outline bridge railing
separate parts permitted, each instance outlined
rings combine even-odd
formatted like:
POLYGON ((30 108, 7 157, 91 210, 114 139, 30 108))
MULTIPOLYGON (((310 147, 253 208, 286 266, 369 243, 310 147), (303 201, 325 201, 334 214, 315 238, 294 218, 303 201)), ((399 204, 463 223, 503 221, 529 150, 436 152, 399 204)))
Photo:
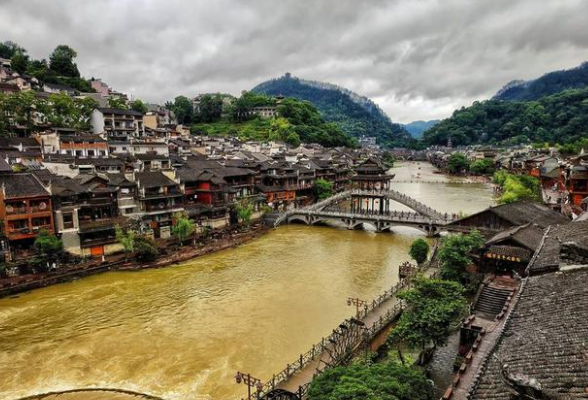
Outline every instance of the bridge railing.
MULTIPOLYGON (((407 206, 415 210, 417 213, 404 212, 400 211, 400 218, 403 218, 403 213, 408 216, 407 219, 413 214, 422 214, 422 222, 426 221, 426 217, 431 218, 430 222, 437 224, 445 224, 454 220, 456 216, 446 213, 444 214, 418 201, 403 193, 393 190, 369 190, 354 189, 341 192, 309 206, 296 209, 289 210, 281 214, 274 222, 274 227, 276 227, 285 221, 291 216, 295 214, 301 214, 310 215, 314 212, 327 213, 337 213, 334 211, 326 211, 325 208, 339 200, 347 198, 353 195, 372 195, 377 194, 382 195, 407 206)), ((343 213, 345 217, 356 215, 355 213, 343 213)), ((371 214, 374 215, 389 215, 387 214, 371 214)), ((397 217, 396 211, 393 215, 397 217)), ((419 219, 414 216, 414 220, 419 219)))

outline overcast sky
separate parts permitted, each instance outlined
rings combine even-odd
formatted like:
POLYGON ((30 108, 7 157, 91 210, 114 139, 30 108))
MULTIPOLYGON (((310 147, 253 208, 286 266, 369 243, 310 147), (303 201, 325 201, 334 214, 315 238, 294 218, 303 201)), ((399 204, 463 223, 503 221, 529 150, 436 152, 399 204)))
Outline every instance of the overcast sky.
POLYGON ((192 96, 202 92, 224 92, 238 94, 269 78, 281 76, 288 71, 297 77, 334 83, 371 98, 385 110, 393 120, 406 123, 413 120, 448 117, 454 109, 489 97, 510 80, 532 78, 553 70, 573 67, 588 59, 588 0, 417 0, 413 1, 301 0, 210 0, 206 1, 154 0, 94 0, 90 1, 32 0, 0 0, 0 40, 12 40, 25 47, 34 58, 46 58, 57 44, 68 44, 78 51, 78 65, 83 76, 101 78, 116 89, 151 102, 163 102, 180 94, 192 96))

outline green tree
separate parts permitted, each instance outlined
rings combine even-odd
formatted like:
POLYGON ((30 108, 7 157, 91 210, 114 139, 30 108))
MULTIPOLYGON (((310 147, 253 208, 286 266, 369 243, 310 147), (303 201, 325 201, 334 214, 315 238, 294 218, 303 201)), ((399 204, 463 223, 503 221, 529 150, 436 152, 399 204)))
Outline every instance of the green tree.
POLYGON ((385 167, 389 169, 393 167, 395 162, 396 162, 396 159, 390 152, 386 151, 382 153, 382 163, 385 167))
POLYGON ((461 173, 469 169, 469 162, 465 156, 461 153, 452 153, 448 160, 447 166, 447 170, 452 174, 456 174, 461 173))
POLYGON ((77 52, 67 45, 58 45, 51 54, 49 58, 49 68, 59 76, 79 78, 80 74, 76 64, 74 61, 77 56, 77 52))
POLYGON ((63 245, 62 241, 53 234, 46 230, 41 230, 35 239, 34 243, 34 247, 38 254, 45 256, 50 255, 54 255, 60 253, 63 249, 63 245))
POLYGON ((29 61, 29 56, 24 52, 20 50, 19 50, 14 53, 14 54, 11 59, 11 69, 21 74, 25 73, 27 69, 29 61))
POLYGON ((420 277, 413 281, 413 288, 398 293, 398 297, 406 302, 406 307, 401 316, 389 339, 393 342, 399 340, 407 343, 410 347, 424 350, 427 344, 431 343, 435 346, 445 343, 451 329, 451 325, 458 321, 460 317, 466 310, 467 302, 463 295, 464 289, 458 282, 420 277))
POLYGON ((42 110, 44 106, 44 100, 38 98, 33 91, 23 91, 0 98, 0 107, 2 107, 0 114, 0 124, 5 128, 0 128, 4 131, 10 131, 11 122, 24 126, 30 131, 33 129, 35 113, 39 110, 42 110))
POLYGON ((192 103, 186 96, 177 96, 174 100, 172 110, 176 117, 178 123, 183 124, 191 124, 194 120, 194 111, 192 103))
POLYGON ((134 248, 137 260, 141 262, 148 262, 153 261, 157 258, 158 252, 157 246, 153 240, 147 237, 141 236, 137 236, 134 240, 134 248))
POLYGON ((466 268, 472 264, 471 253, 481 249, 484 245, 485 241, 483 236, 477 231, 474 231, 469 234, 457 234, 446 237, 440 247, 439 252, 439 259, 441 263, 441 278, 460 282, 465 278, 466 272, 466 268))
POLYGON ((109 107, 117 109, 126 110, 130 109, 127 103, 127 102, 124 98, 120 97, 109 97, 108 99, 108 103, 109 107))
POLYGON ((197 118, 200 122, 208 123, 220 120, 222 114, 223 108, 223 102, 222 98, 220 94, 210 95, 212 94, 203 94, 200 99, 199 108, 197 118))
POLYGON ((252 216, 254 211, 254 207, 251 202, 244 200, 240 200, 242 201, 237 202, 236 207, 237 216, 240 221, 246 225, 250 224, 252 216))
POLYGON ((427 258, 429 251, 429 245, 424 239, 420 238, 414 241, 411 245, 409 252, 409 254, 419 265, 425 262, 427 258))
POLYGON ((195 226, 193 221, 188 218, 184 213, 177 213, 174 215, 175 223, 172 227, 172 233, 178 240, 181 247, 184 241, 191 235, 195 232, 195 226))
POLYGON ((372 365, 365 365, 357 364, 349 366, 341 366, 329 369, 318 376, 312 381, 309 391, 309 400, 434 400, 434 388, 422 372, 413 367, 405 366, 395 361, 389 361, 372 365))
POLYGON ((139 112, 143 114, 147 113, 148 109, 146 105, 143 101, 139 99, 136 99, 132 102, 131 103, 130 108, 135 111, 139 112))
POLYGON ((134 251, 135 241, 135 233, 133 230, 129 229, 125 232, 120 226, 116 225, 115 228, 115 232, 117 241, 123 246, 125 253, 130 253, 134 251))
POLYGON ((27 53, 25 52, 27 51, 14 42, 10 41, 6 41, 1 43, 0 44, 0 58, 11 59, 13 55, 17 52, 27 53))
POLYGON ((525 175, 515 175, 508 173, 505 171, 497 171, 493 176, 493 180, 502 188, 502 195, 498 201, 501 204, 506 204, 524 200, 537 200, 539 191, 539 179, 525 175))
POLYGON ((333 183, 320 178, 315 181, 314 190, 315 195, 317 199, 322 200, 330 197, 334 195, 333 183))
POLYGON ((478 175, 488 175, 494 173, 495 167, 494 169, 494 164, 493 160, 489 159, 480 159, 482 160, 477 160, 473 162, 470 166, 470 171, 475 174, 478 175))

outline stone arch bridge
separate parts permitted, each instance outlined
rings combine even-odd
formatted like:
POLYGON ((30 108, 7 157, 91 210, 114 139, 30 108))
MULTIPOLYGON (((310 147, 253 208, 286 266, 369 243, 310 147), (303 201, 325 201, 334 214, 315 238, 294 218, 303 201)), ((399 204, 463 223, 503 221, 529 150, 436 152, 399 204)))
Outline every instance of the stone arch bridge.
POLYGON ((429 236, 437 236, 443 227, 454 220, 452 215, 443 214, 420 202, 402 193, 393 190, 377 191, 355 190, 349 190, 337 194, 313 205, 298 209, 290 210, 280 215, 274 222, 275 227, 283 223, 299 222, 311 225, 331 222, 341 223, 349 229, 360 229, 370 224, 377 232, 391 231, 394 227, 404 226, 417 229, 429 236), (340 206, 355 197, 361 197, 377 198, 383 201, 394 201, 408 207, 412 211, 390 211, 387 207, 382 210, 364 210, 348 209, 340 206))

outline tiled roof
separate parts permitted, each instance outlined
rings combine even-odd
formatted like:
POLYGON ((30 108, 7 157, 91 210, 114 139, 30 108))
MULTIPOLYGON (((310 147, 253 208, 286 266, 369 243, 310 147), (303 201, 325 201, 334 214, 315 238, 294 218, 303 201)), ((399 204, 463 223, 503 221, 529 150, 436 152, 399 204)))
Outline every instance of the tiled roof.
POLYGON ((564 250, 573 250, 574 248, 581 253, 583 249, 588 255, 588 221, 572 222, 566 225, 554 226, 547 229, 541 244, 533 259, 530 263, 528 267, 531 274, 537 274, 557 270, 561 263, 568 264, 574 264, 575 260, 568 260, 567 257, 570 257, 569 252, 562 252, 562 246, 564 246, 564 250))
POLYGON ((48 196, 49 192, 45 189, 39 180, 31 173, 14 173, 16 174, 0 175, 0 187, 2 187, 4 191, 4 195, 6 199, 14 198, 40 196, 48 196))
POLYGON ((521 226, 516 226, 501 232, 492 237, 487 243, 491 245, 499 244, 508 240, 511 240, 534 252, 539 246, 544 234, 544 229, 535 224, 528 224, 521 226))
POLYGON ((154 172, 144 172, 136 173, 135 177, 141 187, 149 188, 167 186, 173 186, 178 184, 159 171, 154 172))
POLYGON ((588 291, 585 286, 588 281, 588 270, 584 269, 572 272, 542 275, 528 278, 517 302, 498 342, 487 359, 486 363, 469 396, 469 400, 501 400, 524 399, 528 397, 516 397, 511 387, 506 385, 503 373, 508 372, 509 378, 518 373, 519 378, 532 379, 540 386, 541 393, 527 398, 568 400, 588 398, 588 291))
POLYGON ((541 227, 546 227, 550 225, 566 224, 571 221, 560 213, 554 211, 548 207, 537 202, 525 201, 520 201, 518 202, 502 205, 490 208, 490 211, 515 225, 524 225, 528 223, 533 223, 538 225, 541 227))

